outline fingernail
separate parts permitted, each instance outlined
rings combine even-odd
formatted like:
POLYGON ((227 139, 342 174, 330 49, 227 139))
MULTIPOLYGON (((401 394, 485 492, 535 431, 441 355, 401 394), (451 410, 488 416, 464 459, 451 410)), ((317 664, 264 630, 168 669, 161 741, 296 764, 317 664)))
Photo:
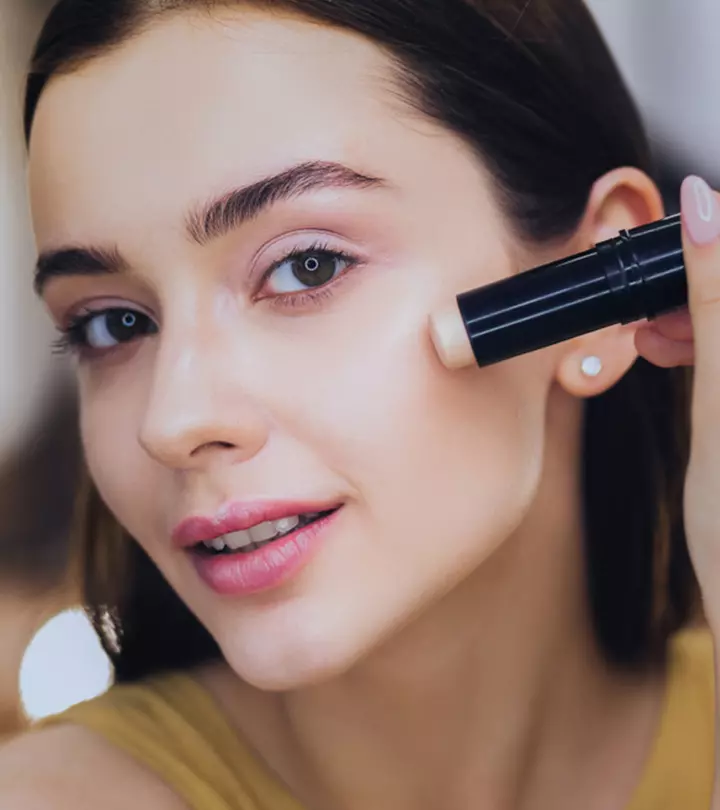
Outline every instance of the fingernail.
POLYGON ((698 176, 688 176, 683 183, 681 190, 681 198, 683 217, 691 239, 697 245, 701 246, 710 244, 720 237, 720 207, 717 203, 715 196, 707 182, 698 176))

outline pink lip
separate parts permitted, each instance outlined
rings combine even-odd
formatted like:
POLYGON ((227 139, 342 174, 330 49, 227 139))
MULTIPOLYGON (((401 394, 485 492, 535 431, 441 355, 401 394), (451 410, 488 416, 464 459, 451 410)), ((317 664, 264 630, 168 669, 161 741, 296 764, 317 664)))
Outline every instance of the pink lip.
POLYGON ((254 502, 237 502, 224 506, 214 517, 194 516, 186 519, 177 526, 172 535, 174 545, 179 548, 188 548, 233 532, 246 530, 261 523, 304 514, 326 512, 343 505, 337 502, 329 503, 290 501, 258 501, 254 502))
POLYGON ((285 537, 250 552, 239 552, 227 555, 208 556, 191 551, 192 562, 198 575, 211 590, 224 597, 237 597, 248 596, 277 589, 296 577, 308 566, 320 549, 329 532, 345 510, 341 508, 307 526, 298 529, 285 537))

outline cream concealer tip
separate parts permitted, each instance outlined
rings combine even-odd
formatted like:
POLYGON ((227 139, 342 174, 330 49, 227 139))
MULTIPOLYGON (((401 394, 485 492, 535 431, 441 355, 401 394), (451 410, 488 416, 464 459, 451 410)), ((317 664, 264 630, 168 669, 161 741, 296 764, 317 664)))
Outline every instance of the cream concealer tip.
POLYGON ((442 363, 450 370, 460 369, 471 365, 475 359, 469 339, 459 310, 456 304, 432 315, 430 319, 430 334, 437 353, 442 363))

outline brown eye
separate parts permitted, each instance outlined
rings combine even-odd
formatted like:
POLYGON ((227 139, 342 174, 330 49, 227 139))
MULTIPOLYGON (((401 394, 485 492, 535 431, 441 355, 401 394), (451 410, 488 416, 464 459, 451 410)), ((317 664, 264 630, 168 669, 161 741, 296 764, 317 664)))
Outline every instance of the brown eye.
POLYGON ((322 249, 313 249, 305 251, 294 253, 276 265, 274 269, 268 276, 268 284, 273 294, 280 295, 301 292, 324 286, 330 282, 353 264, 353 259, 349 256, 333 251, 322 249))
POLYGON ((84 316, 79 323, 75 324, 72 328, 75 334, 76 342, 91 349, 105 349, 112 348, 118 345, 155 332, 156 328, 152 320, 146 315, 140 312, 129 309, 114 308, 101 311, 84 316))
POLYGON ((292 260, 293 264, 292 273, 300 283, 309 287, 319 286, 332 280, 338 271, 338 259, 332 254, 315 252, 303 255, 292 260))

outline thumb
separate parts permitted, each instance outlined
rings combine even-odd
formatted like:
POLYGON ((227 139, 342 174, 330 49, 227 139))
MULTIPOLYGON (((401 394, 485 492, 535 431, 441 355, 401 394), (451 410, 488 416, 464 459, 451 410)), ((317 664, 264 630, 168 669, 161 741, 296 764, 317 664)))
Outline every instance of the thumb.
POLYGON ((684 254, 687 271, 689 304, 695 344, 695 373, 693 401, 693 432, 714 446, 708 450, 720 454, 720 196, 713 192, 703 179, 692 175, 684 181, 681 191, 684 254))

